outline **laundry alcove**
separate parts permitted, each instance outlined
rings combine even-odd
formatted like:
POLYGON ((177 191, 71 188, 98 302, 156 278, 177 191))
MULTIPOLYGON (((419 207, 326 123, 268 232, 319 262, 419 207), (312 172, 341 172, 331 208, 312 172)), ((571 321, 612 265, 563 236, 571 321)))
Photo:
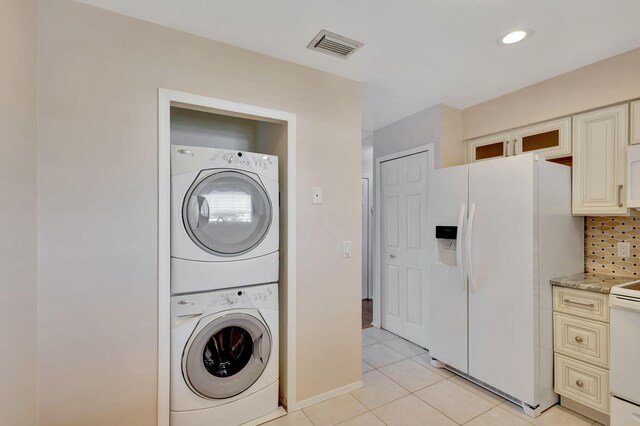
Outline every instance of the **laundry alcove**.
POLYGON ((171 206, 171 147, 177 145, 207 148, 216 148, 278 156, 279 166, 279 199, 271 200, 280 204, 279 215, 279 337, 280 402, 282 406, 295 410, 296 381, 295 375, 295 164, 287 160, 295 157, 295 114, 169 90, 159 89, 159 181, 158 316, 159 324, 158 347, 159 358, 158 383, 158 425, 169 425, 170 354, 171 336, 170 314, 171 276, 170 246, 171 224, 170 210, 171 206))

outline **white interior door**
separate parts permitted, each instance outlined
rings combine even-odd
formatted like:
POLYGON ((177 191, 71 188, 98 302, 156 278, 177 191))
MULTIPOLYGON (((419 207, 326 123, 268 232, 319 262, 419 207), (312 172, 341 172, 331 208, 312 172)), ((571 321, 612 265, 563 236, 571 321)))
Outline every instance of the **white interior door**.
POLYGON ((429 292, 426 266, 427 255, 426 234, 427 230, 428 152, 422 152, 381 163, 381 204, 382 208, 380 236, 381 289, 382 293, 381 313, 382 327, 423 347, 428 346, 428 308, 429 292))
POLYGON ((362 299, 370 299, 369 290, 369 179, 363 177, 361 180, 362 204, 362 299))
POLYGON ((429 250, 429 286, 430 290, 429 319, 429 350, 431 356, 463 372, 468 373, 467 281, 464 257, 466 220, 468 212, 468 165, 434 170, 429 176, 429 229, 427 238, 429 250), (436 226, 457 226, 457 239, 435 239, 436 226))

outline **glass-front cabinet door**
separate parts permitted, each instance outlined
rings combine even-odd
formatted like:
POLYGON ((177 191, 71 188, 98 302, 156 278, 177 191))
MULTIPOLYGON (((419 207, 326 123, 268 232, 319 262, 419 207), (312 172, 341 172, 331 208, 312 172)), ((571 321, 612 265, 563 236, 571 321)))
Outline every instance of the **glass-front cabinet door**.
POLYGON ((514 153, 515 155, 532 152, 537 153, 540 157, 547 158, 557 158, 571 155, 571 118, 567 117, 535 125, 520 128, 513 131, 514 153))
POLYGON ((519 128, 512 131, 499 133, 479 138, 469 140, 467 157, 469 163, 479 161, 528 153, 537 153, 541 158, 553 159, 571 156, 572 152, 571 145, 571 116, 534 125, 519 128))
POLYGON ((501 133, 474 139, 468 141, 468 163, 508 156, 512 153, 511 146, 511 138, 510 133, 501 133))

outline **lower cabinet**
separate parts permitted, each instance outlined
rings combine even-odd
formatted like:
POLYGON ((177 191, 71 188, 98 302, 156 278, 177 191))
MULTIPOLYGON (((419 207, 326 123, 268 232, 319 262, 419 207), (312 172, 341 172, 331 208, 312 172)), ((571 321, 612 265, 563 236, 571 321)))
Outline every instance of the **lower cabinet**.
POLYGON ((608 295, 566 288, 554 287, 554 382, 555 392, 562 396, 561 404, 601 423, 608 424, 610 410, 609 391, 609 330, 608 295))

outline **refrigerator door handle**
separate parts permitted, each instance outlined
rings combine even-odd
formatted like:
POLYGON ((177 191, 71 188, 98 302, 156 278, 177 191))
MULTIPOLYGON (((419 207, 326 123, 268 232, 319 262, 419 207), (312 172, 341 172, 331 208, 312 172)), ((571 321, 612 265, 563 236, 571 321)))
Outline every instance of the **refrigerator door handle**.
POLYGON ((456 239, 456 249, 457 265, 459 266, 461 274, 462 291, 466 291, 466 270, 465 266, 462 261, 462 240, 464 221, 466 213, 466 205, 462 204, 460 207, 458 221, 458 229, 456 239))
POLYGON ((476 284, 473 274, 472 249, 472 245, 471 245, 473 229, 474 219, 476 206, 475 203, 471 203, 469 211, 469 217, 468 224, 466 232, 466 252, 467 274, 472 292, 476 293, 477 289, 476 284))

